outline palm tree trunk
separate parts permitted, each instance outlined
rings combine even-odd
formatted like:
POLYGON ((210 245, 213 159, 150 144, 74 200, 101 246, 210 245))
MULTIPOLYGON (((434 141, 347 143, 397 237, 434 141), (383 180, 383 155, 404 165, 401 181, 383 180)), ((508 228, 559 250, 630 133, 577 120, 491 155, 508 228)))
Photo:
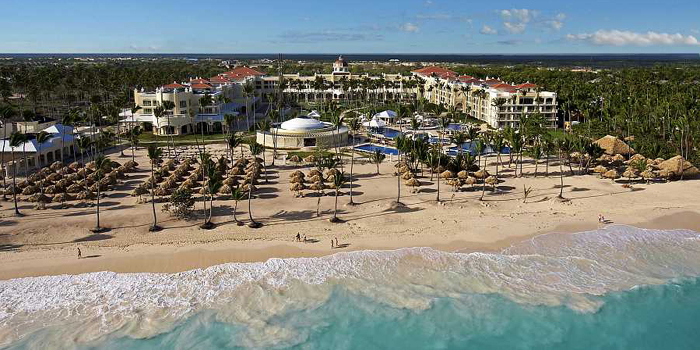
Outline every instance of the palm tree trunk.
MULTIPOLYGON (((157 220, 155 204, 155 181, 153 181, 152 182, 151 196, 152 198, 152 209, 154 222, 153 223, 153 229, 155 230, 157 226, 157 220)), ((150 177, 154 180, 154 165, 152 160, 151 165, 151 170, 152 176, 150 177)), ((150 153, 150 148, 149 151, 150 153)))
POLYGON ((256 223, 252 216, 251 208, 252 190, 252 186, 253 186, 252 182, 248 184, 249 188, 248 197, 248 210, 249 218, 252 224, 256 223))
POLYGON ((15 162, 15 155, 14 148, 12 148, 11 153, 12 157, 13 169, 13 197, 15 213, 16 217, 21 215, 18 208, 17 198, 17 194, 16 177, 17 165, 15 162))
MULTIPOLYGON (((353 199, 353 182, 354 154, 354 148, 351 148, 351 159, 350 178, 350 191, 349 189, 350 195, 350 200, 349 202, 351 205, 354 204, 353 199)), ((354 138, 353 140, 353 145, 354 143, 354 138)))
MULTIPOLYGON (((233 216, 234 222, 239 223, 239 222, 236 216, 237 210, 238 200, 235 200, 235 202, 233 210, 233 216)), ((233 196, 233 192, 232 190, 232 194, 233 196)))
MULTIPOLYGON (((0 162, 0 167, 2 170, 3 185, 3 189, 7 189, 6 180, 6 167, 5 162, 0 162)), ((7 127, 3 127, 3 140, 7 139, 6 135, 7 131, 7 127)), ((5 142, 3 142, 2 151, 3 156, 5 153, 5 142)), ((5 191, 3 191, 3 200, 7 200, 7 199, 5 191)), ((13 159, 13 164, 14 162, 14 157, 13 159)))
MULTIPOLYGON (((96 227, 96 231, 98 231, 101 229, 100 224, 100 189, 99 176, 97 176, 98 180, 97 181, 97 199, 96 216, 97 220, 96 227)), ((99 171, 98 169, 98 173, 99 175, 99 171)))

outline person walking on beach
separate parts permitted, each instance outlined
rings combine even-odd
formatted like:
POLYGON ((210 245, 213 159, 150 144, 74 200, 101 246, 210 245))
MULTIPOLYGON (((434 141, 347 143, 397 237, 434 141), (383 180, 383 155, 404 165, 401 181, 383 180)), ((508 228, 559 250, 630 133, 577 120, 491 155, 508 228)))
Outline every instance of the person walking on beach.
POLYGON ((296 237, 296 241, 299 242, 301 241, 301 237, 299 233, 297 233, 296 237))
POLYGON ((77 258, 80 259, 82 258, 82 254, 80 249, 81 248, 77 247, 77 258))
POLYGON ((333 239, 331 239, 331 249, 334 249, 335 247, 333 239))
POLYGON ((338 239, 339 238, 335 237, 335 247, 339 247, 338 239))

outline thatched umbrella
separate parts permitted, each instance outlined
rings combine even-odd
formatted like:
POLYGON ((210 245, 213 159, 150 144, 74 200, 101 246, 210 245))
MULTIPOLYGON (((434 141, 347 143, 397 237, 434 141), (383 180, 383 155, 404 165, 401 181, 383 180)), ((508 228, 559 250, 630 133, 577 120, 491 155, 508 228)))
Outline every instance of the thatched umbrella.
POLYGON ((132 160, 129 160, 123 165, 130 169, 134 169, 134 168, 138 167, 139 164, 136 162, 132 160))
POLYGON ((469 173, 465 170, 461 170, 463 171, 458 172, 457 177, 462 180, 464 180, 468 178, 469 177, 469 173))
POLYGON ((64 187, 59 186, 55 185, 50 185, 52 186, 48 186, 44 191, 45 193, 50 194, 56 194, 61 193, 64 191, 64 187))
POLYGON ((249 192, 249 186, 252 186, 252 190, 253 192, 257 190, 256 186, 255 185, 251 185, 247 183, 243 185, 242 184, 241 190, 245 192, 249 192))
POLYGON ((242 175, 246 172, 240 167, 234 167, 228 171, 228 174, 231 175, 242 175))
POLYGON ((310 155, 304 158, 304 160, 305 162, 310 163, 315 163, 316 161, 316 157, 314 155, 310 155))
POLYGON ((321 191, 325 189, 325 187, 323 183, 321 182, 315 182, 308 188, 311 190, 317 191, 321 191))
POLYGON ((56 171, 65 174, 71 174, 75 172, 75 170, 69 167, 64 167, 58 171, 56 171))
POLYGON ((71 181, 74 182, 81 180, 83 177, 77 173, 75 173, 68 175, 66 178, 71 181))
POLYGON ((305 188, 304 184, 300 183, 292 183, 290 186, 290 191, 294 191, 297 192, 305 189, 305 188))
POLYGON ((26 187, 22 190, 22 194, 25 195, 32 195, 39 192, 39 187, 37 186, 32 185, 26 187))
POLYGON ((615 154, 617 155, 612 156, 612 163, 614 163, 621 164, 625 162, 625 158, 624 156, 620 154, 615 154))
POLYGON ((289 174, 290 179, 291 178, 296 177, 300 177, 304 178, 305 176, 303 172, 298 170, 295 171, 289 174))
POLYGON ((17 186, 18 188, 23 189, 27 187, 32 186, 35 184, 27 180, 24 180, 17 184, 17 186))
POLYGON ((221 186, 218 191, 217 194, 222 195, 228 195, 230 194, 232 189, 231 186, 225 184, 221 186))
POLYGON ((617 171, 613 169, 612 169, 603 174, 602 177, 605 178, 613 180, 617 179, 620 177, 617 171))
POLYGON ((90 191, 95 192, 97 192, 99 186, 100 191, 104 191, 108 190, 108 186, 105 184, 100 184, 96 183, 89 187, 90 191))
POLYGON ((594 142, 604 149, 605 153, 609 155, 622 154, 635 154, 636 152, 623 141, 613 136, 608 135, 594 142))
POLYGON ((444 172, 445 170, 446 172, 446 168, 444 166, 440 165, 439 165, 435 168, 435 172, 439 174, 444 172))
POLYGON ((301 163, 302 161, 301 157, 300 157, 297 155, 293 155, 289 157, 288 160, 293 163, 301 163))
POLYGON ((320 177, 324 176, 323 175, 319 170, 315 169, 314 169, 309 172, 308 176, 311 177, 318 175, 320 177))
POLYGON ((332 168, 327 170, 325 176, 328 177, 332 177, 339 173, 340 172, 336 169, 332 168))
POLYGON ((296 183, 303 184, 305 182, 304 178, 300 177, 294 177, 290 179, 290 183, 296 183))
POLYGON ((96 195, 91 191, 81 191, 83 192, 77 193, 79 194, 75 197, 79 200, 91 200, 96 199, 96 195))
POLYGON ((52 199, 52 198, 47 196, 40 193, 36 193, 28 197, 27 200, 29 202, 46 204, 51 203, 52 199))
POLYGON ((415 192, 417 191, 418 187, 422 186, 421 185, 420 180, 419 182, 416 178, 412 178, 405 181, 405 185, 411 187, 412 187, 412 191, 415 192))
POLYGON ((495 192, 495 187, 499 182, 498 178, 497 178, 494 176, 489 176, 489 177, 485 179, 485 183, 492 186, 492 187, 495 192))
POLYGON ((157 196, 161 197, 170 195, 172 192, 170 188, 167 188, 159 187, 154 190, 154 195, 157 196))
POLYGON ((48 167, 53 171, 58 171, 63 167, 63 163, 59 161, 57 161, 53 163, 48 167))
POLYGON ((601 165, 597 165, 593 170, 593 172, 599 174, 603 174, 607 172, 608 170, 607 168, 601 165))
POLYGON ((447 182, 448 185, 452 186, 454 191, 457 191, 462 184, 460 179, 455 178, 450 178, 447 182))
POLYGON ((404 165, 400 167, 399 168, 399 173, 406 173, 411 171, 411 170, 408 166, 404 165))
POLYGON ((414 178, 414 175, 410 172, 405 172, 404 174, 403 172, 402 179, 407 180, 412 179, 410 178, 414 178))
POLYGON ((634 155, 630 157, 629 161, 632 162, 642 161, 647 160, 643 155, 639 154, 634 154, 634 155))
POLYGON ((451 171, 447 170, 446 170, 440 174, 441 177, 446 179, 453 178, 454 176, 454 175, 451 171))
POLYGON ((656 178, 656 174, 653 172, 649 170, 644 170, 640 175, 647 183, 647 184, 651 181, 655 180, 656 178))
POLYGON ((15 193, 17 194, 21 194, 21 190, 19 187, 15 187, 11 184, 7 186, 8 187, 4 190, 4 194, 11 195, 15 193))
POLYGON ((64 202, 75 200, 75 197, 69 194, 61 193, 57 194, 53 197, 53 202, 59 203, 64 202))
POLYGON ((309 181, 313 183, 320 182, 323 180, 321 176, 317 174, 315 174, 309 178, 309 181))
POLYGON ((658 177, 663 179, 666 181, 668 181, 672 179, 675 175, 676 174, 672 171, 665 169, 661 169, 658 173, 658 177))
POLYGON ((240 158, 236 160, 233 165, 235 167, 243 167, 247 165, 248 161, 248 159, 246 158, 240 158))
POLYGON ((477 178, 470 176, 466 178, 465 183, 465 184, 469 185, 473 187, 478 181, 477 182, 477 178))
POLYGON ((77 193, 81 192, 84 188, 85 187, 81 185, 76 183, 76 184, 71 185, 65 190, 69 193, 77 193))
POLYGON ((39 182, 43 179, 42 178, 39 174, 33 174, 28 176, 26 181, 34 183, 39 182))
POLYGON ((639 177, 638 173, 633 169, 629 168, 623 172, 622 177, 631 179, 635 179, 639 177))
POLYGON ((478 179, 482 179, 482 180, 487 178, 490 176, 489 172, 484 169, 481 169, 474 173, 474 176, 478 179))
POLYGON ((53 173, 53 172, 50 168, 46 167, 44 168, 42 168, 38 173, 42 178, 47 176, 53 173))
POLYGON ((683 157, 679 155, 662 162, 658 165, 661 170, 665 170, 672 173, 672 177, 680 177, 681 175, 684 177, 694 177, 700 175, 700 170, 691 163, 683 158, 683 157))
POLYGON ((113 186, 117 184, 117 182, 116 178, 110 176, 106 176, 108 177, 105 177, 99 181, 102 185, 108 185, 113 186))
POLYGON ((239 182, 237 178, 235 177, 227 177, 223 182, 224 185, 231 186, 235 186, 239 182))

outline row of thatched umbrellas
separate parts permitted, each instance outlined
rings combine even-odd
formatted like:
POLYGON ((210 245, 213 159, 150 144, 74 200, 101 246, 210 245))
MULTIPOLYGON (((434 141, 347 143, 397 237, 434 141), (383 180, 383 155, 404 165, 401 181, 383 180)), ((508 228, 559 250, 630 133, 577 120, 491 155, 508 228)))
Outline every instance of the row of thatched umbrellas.
MULTIPOLYGON (((439 176, 447 181, 448 185, 452 186, 456 191, 464 184, 472 186, 477 184, 481 179, 483 183, 495 186, 499 181, 495 176, 491 176, 486 170, 481 169, 473 173, 463 170, 456 174, 450 170, 446 170, 442 167, 436 167, 439 172, 439 176)), ((416 178, 414 173, 407 164, 401 162, 397 164, 398 170, 395 176, 401 176, 405 185, 411 187, 416 191, 423 184, 416 178)))
POLYGON ((302 171, 298 170, 290 173, 290 191, 295 192, 300 196, 302 196, 302 191, 307 189, 314 191, 322 191, 325 189, 335 189, 334 178, 340 172, 336 169, 330 169, 326 171, 325 175, 316 169, 312 169, 306 176, 302 171), (328 184, 324 183, 327 181, 331 183, 328 184), (306 183, 310 184, 307 188, 306 183))
POLYGON ((18 183, 16 189, 10 184, 3 193, 8 194, 16 193, 25 196, 27 201, 36 203, 65 202, 75 200, 90 200, 96 198, 97 187, 100 186, 100 191, 105 191, 118 184, 118 180, 125 179, 128 173, 134 170, 136 163, 130 161, 122 165, 117 162, 113 161, 102 170, 102 177, 98 179, 95 162, 89 162, 84 166, 78 162, 74 162, 66 166, 61 162, 57 161, 29 176, 24 180, 18 183), (46 195, 54 195, 53 197, 46 195))
MULTIPOLYGON (((141 196, 150 193, 153 184, 157 185, 154 192, 156 196, 163 197, 171 195, 174 190, 193 189, 200 188, 198 193, 203 194, 207 194, 207 181, 200 184, 204 179, 204 168, 199 164, 195 169, 193 165, 198 163, 195 157, 187 158, 181 162, 174 159, 170 159, 163 164, 158 170, 143 183, 132 191, 132 196, 141 196)), ((237 186, 241 186, 241 190, 245 192, 249 192, 249 185, 254 190, 261 172, 261 158, 256 158, 253 162, 245 158, 241 158, 236 161, 230 169, 228 167, 228 161, 219 162, 214 165, 219 172, 226 175, 223 184, 218 191, 218 194, 226 195, 231 193, 232 189, 237 186), (244 175, 242 179, 240 175, 244 175)))

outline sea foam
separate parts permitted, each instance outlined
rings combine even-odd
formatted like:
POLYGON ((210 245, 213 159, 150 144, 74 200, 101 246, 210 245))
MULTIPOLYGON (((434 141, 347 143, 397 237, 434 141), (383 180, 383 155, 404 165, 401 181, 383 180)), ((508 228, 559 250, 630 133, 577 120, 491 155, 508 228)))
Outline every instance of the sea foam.
POLYGON ((147 273, 120 274, 109 272, 25 278, 0 282, 0 345, 10 344, 33 332, 73 324, 67 336, 75 343, 90 343, 108 335, 118 334, 135 338, 150 337, 165 332, 194 314, 211 310, 218 321, 246 325, 250 339, 265 339, 273 344, 276 338, 287 338, 295 336, 283 327, 273 327, 267 322, 277 316, 297 310, 313 309, 325 303, 338 288, 350 293, 396 309, 427 310, 437 298, 498 294, 520 304, 555 306, 563 305, 580 312, 595 312, 603 303, 598 297, 610 292, 628 290, 640 285, 657 285, 679 278, 700 276, 700 233, 684 230, 665 231, 640 229, 626 226, 609 226, 603 229, 575 234, 552 234, 539 236, 512 246, 499 253, 450 253, 427 248, 411 248, 388 251, 368 251, 346 252, 318 258, 273 259, 258 263, 232 263, 173 274, 147 273))

